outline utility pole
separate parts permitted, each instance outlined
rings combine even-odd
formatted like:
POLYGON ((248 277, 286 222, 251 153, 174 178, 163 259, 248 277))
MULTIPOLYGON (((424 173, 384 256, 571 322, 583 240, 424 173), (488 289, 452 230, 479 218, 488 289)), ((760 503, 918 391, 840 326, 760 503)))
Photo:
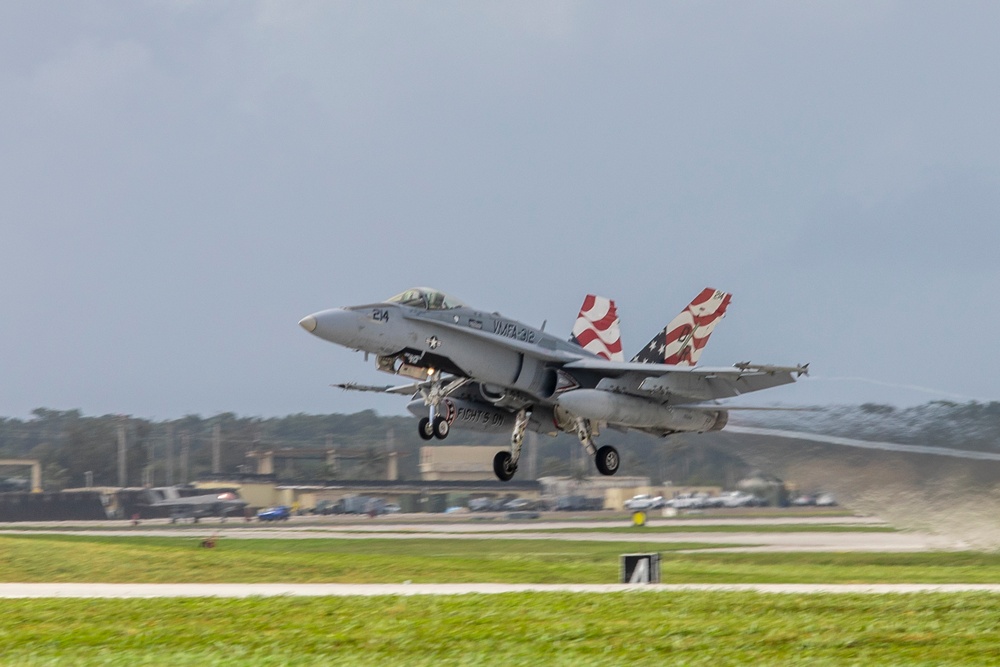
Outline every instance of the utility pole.
POLYGON ((173 423, 169 423, 167 427, 165 459, 165 483, 168 487, 174 485, 174 449, 175 445, 174 434, 174 427, 173 423))
POLYGON ((190 444, 190 435, 188 432, 184 431, 181 436, 181 455, 180 469, 181 483, 186 484, 189 480, 189 466, 190 444))
POLYGON ((386 478, 389 482, 398 480, 398 456, 396 450, 394 429, 390 428, 387 433, 386 440, 386 478))
POLYGON ((118 423, 117 431, 118 453, 118 486, 123 488, 127 486, 126 446, 126 436, 125 417, 120 417, 118 423))
POLYGON ((147 461, 143 471, 143 481, 142 485, 147 488, 151 487, 155 485, 155 474, 156 462, 155 441, 149 437, 146 444, 147 450, 147 461))
POLYGON ((220 461, 221 457, 221 425, 217 422, 214 426, 213 430, 212 451, 212 474, 218 474, 221 472, 221 465, 220 461))

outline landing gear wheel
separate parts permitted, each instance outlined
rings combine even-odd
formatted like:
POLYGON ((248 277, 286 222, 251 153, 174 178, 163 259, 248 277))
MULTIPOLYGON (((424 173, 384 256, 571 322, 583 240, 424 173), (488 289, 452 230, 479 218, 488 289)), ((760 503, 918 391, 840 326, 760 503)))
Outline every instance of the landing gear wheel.
POLYGON ((434 436, 434 432, 429 418, 423 416, 418 423, 418 435, 424 440, 431 440, 434 436))
POLYGON ((448 435, 450 431, 450 425, 444 417, 436 416, 433 422, 432 430, 435 437, 439 439, 445 439, 448 435))
POLYGON ((599 448, 595 457, 595 462, 599 472, 603 475, 613 475, 617 472, 620 465, 620 458, 616 449, 608 444, 599 448))
POLYGON ((513 459, 511 453, 507 451, 500 451, 495 456, 493 462, 494 471, 498 479, 505 482, 511 480, 517 469, 513 464, 513 459))

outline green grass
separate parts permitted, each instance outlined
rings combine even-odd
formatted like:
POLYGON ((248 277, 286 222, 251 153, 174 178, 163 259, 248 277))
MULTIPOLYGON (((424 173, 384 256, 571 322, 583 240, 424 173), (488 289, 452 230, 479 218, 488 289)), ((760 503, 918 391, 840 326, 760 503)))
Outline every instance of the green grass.
POLYGON ((532 593, 433 597, 111 600, 4 600, 4 623, 0 625, 0 663, 6 666, 95 665, 130 667, 146 665, 196 666, 415 665, 713 665, 994 665, 1000 652, 1000 596, 984 594, 848 595, 765 595, 749 593, 632 593, 600 595, 532 593))
POLYGON ((412 539, 220 539, 215 549, 199 548, 199 538, 103 537, 47 535, 0 536, 0 579, 11 582, 120 582, 124 583, 207 582, 298 582, 397 583, 407 580, 420 583, 467 582, 555 583, 612 582, 617 579, 619 554, 634 551, 667 551, 671 549, 711 548, 716 545, 694 543, 658 544, 526 540, 412 539))
POLYGON ((688 554, 665 554, 661 560, 661 578, 664 583, 971 583, 1000 583, 1000 554, 979 552, 867 553, 747 553, 701 552, 688 554))
POLYGON ((0 536, 0 579, 10 582, 120 582, 125 583, 214 582, 272 582, 397 583, 407 580, 417 583, 474 582, 530 583, 609 583, 617 581, 619 554, 633 552, 662 552, 662 581, 672 583, 1000 583, 1000 554, 977 552, 879 553, 729 553, 711 550, 714 545, 587 541, 476 539, 220 539, 216 549, 199 549, 197 538, 101 537, 39 535, 0 536), (706 548, 698 553, 677 553, 678 549, 706 548))

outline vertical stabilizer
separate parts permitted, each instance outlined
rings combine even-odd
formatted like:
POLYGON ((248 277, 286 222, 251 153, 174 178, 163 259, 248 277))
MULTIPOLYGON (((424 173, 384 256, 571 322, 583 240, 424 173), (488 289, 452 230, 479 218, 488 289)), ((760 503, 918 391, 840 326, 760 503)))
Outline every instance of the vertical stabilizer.
POLYGON ((624 361, 621 342, 620 325, 614 301, 600 296, 587 295, 573 328, 570 340, 593 354, 611 361, 624 361))
POLYGON ((706 288, 631 360, 635 362, 695 366, 699 360, 701 353, 717 323, 723 317, 731 299, 731 294, 710 288, 706 288))

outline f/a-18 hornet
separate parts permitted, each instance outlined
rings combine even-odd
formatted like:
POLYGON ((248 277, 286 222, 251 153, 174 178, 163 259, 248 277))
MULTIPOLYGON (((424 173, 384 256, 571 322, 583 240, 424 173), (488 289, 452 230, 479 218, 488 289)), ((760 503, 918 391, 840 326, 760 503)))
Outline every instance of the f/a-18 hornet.
POLYGON ((502 315, 481 311, 437 290, 415 287, 382 302, 326 310, 306 316, 298 324, 319 338, 375 356, 378 370, 418 380, 405 386, 335 385, 347 389, 412 395, 408 410, 420 418, 417 428, 422 439, 445 439, 453 426, 487 432, 511 432, 511 448, 497 453, 492 464, 499 480, 508 482, 517 470, 525 429, 555 436, 559 432, 575 433, 602 475, 615 475, 621 463, 615 447, 594 443, 600 428, 633 429, 661 436, 682 432, 720 431, 727 423, 729 408, 714 401, 789 383, 808 371, 808 366, 774 366, 739 363, 732 367, 708 368, 695 366, 710 335, 728 307, 731 295, 708 287, 630 360, 624 361, 615 302, 588 294, 568 341, 502 315))

